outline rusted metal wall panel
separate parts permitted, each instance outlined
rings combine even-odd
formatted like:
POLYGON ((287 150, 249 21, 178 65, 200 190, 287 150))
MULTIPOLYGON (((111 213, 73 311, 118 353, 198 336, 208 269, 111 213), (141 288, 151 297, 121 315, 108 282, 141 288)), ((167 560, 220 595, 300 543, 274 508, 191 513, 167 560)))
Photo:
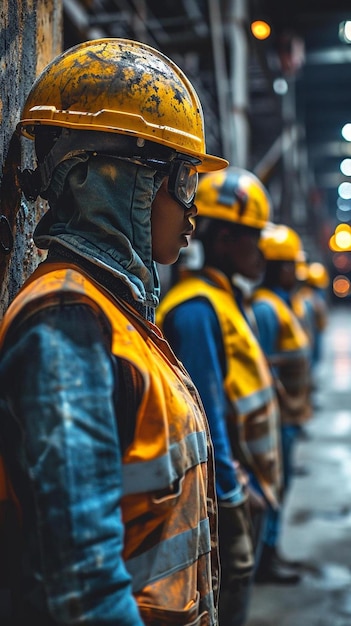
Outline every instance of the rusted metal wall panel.
POLYGON ((35 78, 50 60, 62 50, 62 0, 0 0, 0 51, 1 67, 0 96, 0 276, 0 314, 1 316, 25 279, 37 265, 40 255, 33 242, 32 235, 35 224, 46 208, 44 201, 39 200, 34 204, 25 200, 18 190, 17 168, 21 160, 27 168, 34 165, 33 144, 28 140, 20 140, 14 132, 26 97, 35 78), (4 254, 4 248, 10 247, 10 236, 8 224, 14 236, 14 245, 11 254, 4 254))

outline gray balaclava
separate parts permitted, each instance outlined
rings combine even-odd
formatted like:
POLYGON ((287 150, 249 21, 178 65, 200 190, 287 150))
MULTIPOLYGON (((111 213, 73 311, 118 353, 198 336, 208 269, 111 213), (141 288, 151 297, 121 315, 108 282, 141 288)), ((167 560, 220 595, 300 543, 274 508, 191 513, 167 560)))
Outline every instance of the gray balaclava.
POLYGON ((153 308, 157 306, 159 299, 159 282, 156 266, 152 258, 151 215, 151 204, 161 184, 163 177, 150 168, 128 161, 112 157, 83 155, 66 160, 55 169, 49 188, 46 193, 50 208, 38 224, 34 234, 34 241, 39 248, 47 249, 52 242, 58 242, 120 278, 129 288, 135 300, 153 308))

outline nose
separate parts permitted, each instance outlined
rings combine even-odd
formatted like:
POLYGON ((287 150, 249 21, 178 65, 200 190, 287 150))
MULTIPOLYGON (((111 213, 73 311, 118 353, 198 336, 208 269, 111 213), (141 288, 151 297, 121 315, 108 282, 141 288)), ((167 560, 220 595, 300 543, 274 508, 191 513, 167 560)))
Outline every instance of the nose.
POLYGON ((195 204, 193 204, 190 208, 186 210, 185 214, 187 218, 191 220, 191 218, 195 217, 197 215, 198 211, 198 210, 195 204))

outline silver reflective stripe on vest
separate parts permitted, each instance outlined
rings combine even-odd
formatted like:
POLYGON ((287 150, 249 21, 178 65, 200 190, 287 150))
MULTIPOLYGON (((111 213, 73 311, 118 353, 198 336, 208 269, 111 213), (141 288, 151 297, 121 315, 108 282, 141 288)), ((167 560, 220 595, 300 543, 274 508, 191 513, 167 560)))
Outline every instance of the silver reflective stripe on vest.
POLYGON ((167 488, 175 481, 184 476, 187 470, 199 464, 207 461, 207 440, 205 431, 191 433, 185 438, 179 442, 172 444, 168 453, 153 460, 124 464, 123 469, 123 495, 129 495, 137 493, 143 493, 167 488))
POLYGON ((276 442, 275 438, 270 435, 267 435, 259 439, 253 440, 247 440, 245 444, 252 454, 258 455, 259 454, 264 454, 271 450, 276 446, 276 442))
POLYGON ((132 582, 133 592, 137 592, 146 586, 190 566, 198 560, 201 555, 208 554, 211 550, 211 546, 209 522, 208 518, 200 521, 197 527, 174 536, 159 543, 139 556, 126 560, 126 567, 132 578, 132 582))
POLYGON ((233 403, 237 410, 239 415, 244 415, 252 412, 258 409, 267 404, 272 400, 273 396, 273 390, 271 387, 267 387, 267 388, 257 391, 245 397, 235 400, 233 403))
POLYGON ((310 358, 310 350, 309 346, 307 346, 302 348, 294 350, 282 350, 279 352, 271 354, 267 357, 270 364, 274 365, 278 365, 287 361, 288 361, 300 358, 310 358))

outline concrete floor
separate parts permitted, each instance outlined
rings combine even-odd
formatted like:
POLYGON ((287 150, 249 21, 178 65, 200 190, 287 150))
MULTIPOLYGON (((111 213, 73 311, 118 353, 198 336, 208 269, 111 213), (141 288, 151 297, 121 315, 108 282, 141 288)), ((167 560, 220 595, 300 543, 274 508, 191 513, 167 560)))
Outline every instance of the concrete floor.
POLYGON ((306 427, 307 438, 298 442, 295 456, 296 474, 285 505, 283 530, 280 551, 288 559, 301 561, 302 580, 299 584, 288 586, 255 584, 247 626, 351 626, 351 303, 349 307, 339 305, 330 311, 329 322, 324 336, 323 357, 318 372, 318 389, 314 395, 315 405, 314 415, 306 427))

